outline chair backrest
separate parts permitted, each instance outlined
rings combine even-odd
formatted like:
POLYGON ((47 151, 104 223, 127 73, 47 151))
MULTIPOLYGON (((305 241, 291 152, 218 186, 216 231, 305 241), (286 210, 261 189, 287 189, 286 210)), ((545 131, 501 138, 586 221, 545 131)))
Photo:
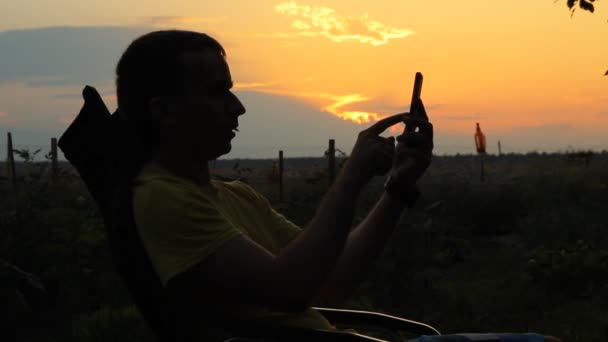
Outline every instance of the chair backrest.
POLYGON ((95 88, 87 86, 83 91, 84 105, 76 118, 60 138, 57 144, 67 159, 76 169, 99 208, 103 217, 107 236, 117 271, 124 281, 136 305, 151 328, 161 341, 170 341, 174 340, 171 318, 171 313, 166 293, 149 259, 137 232, 132 211, 131 181, 136 171, 136 143, 124 120, 116 113, 111 115, 95 88))
POLYGON ((174 341, 176 330, 171 318, 173 317, 167 294, 148 257, 137 231, 133 217, 130 181, 127 179, 123 179, 122 185, 117 186, 108 214, 105 220, 106 232, 118 272, 124 281, 135 303, 152 329, 162 341, 174 341))

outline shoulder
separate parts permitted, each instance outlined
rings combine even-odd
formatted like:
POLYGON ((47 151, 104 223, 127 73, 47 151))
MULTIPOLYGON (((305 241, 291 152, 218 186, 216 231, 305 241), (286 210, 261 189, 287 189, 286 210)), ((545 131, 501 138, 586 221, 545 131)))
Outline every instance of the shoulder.
POLYGON ((255 189, 250 185, 241 181, 237 181, 225 182, 221 182, 225 192, 230 194, 235 200, 248 202, 252 205, 261 210, 268 210, 270 204, 267 198, 255 189))
POLYGON ((161 169, 146 165, 135 179, 132 185, 132 190, 133 202, 136 207, 144 209, 148 211, 155 210, 160 210, 165 211, 173 209, 182 209, 194 206, 200 207, 207 204, 211 205, 213 201, 214 191, 210 185, 207 189, 198 188, 194 183, 173 175, 161 169))
POLYGON ((183 187, 188 185, 188 181, 184 179, 178 177, 172 174, 160 167, 152 163, 147 163, 142 169, 133 181, 133 186, 136 188, 144 186, 161 187, 164 185, 166 187, 183 187))
POLYGON ((241 181, 235 180, 237 181, 223 182, 215 182, 215 184, 219 184, 219 186, 231 192, 241 196, 251 198, 249 199, 259 200, 262 195, 250 185, 241 181))

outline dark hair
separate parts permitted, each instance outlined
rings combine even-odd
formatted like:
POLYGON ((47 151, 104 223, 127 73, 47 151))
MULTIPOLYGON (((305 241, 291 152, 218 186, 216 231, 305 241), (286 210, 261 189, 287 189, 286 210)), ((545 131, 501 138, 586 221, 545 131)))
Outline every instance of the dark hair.
POLYGON ((187 71, 182 58, 185 52, 207 50, 216 51, 225 58, 225 51, 218 41, 203 33, 178 30, 167 30, 148 33, 134 40, 125 51, 119 61, 116 70, 116 76, 117 96, 119 109, 135 129, 145 145, 149 147, 156 146, 160 139, 158 131, 153 122, 148 108, 150 99, 160 96, 172 97, 183 93, 186 82, 187 71))

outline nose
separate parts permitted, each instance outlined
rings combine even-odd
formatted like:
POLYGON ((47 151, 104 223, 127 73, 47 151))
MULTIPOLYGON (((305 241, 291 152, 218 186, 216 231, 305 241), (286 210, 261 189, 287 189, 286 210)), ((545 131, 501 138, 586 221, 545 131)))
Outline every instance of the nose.
POLYGON ((237 96, 234 93, 230 92, 231 97, 229 107, 230 105, 229 112, 237 116, 239 116, 245 114, 246 110, 244 106, 237 96))

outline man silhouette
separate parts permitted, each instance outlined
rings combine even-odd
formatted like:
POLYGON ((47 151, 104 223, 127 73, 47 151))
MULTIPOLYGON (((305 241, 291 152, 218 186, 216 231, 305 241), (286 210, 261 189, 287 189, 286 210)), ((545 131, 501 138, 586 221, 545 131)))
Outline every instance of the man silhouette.
POLYGON ((216 329, 217 321, 233 327, 298 327, 328 329, 333 328, 323 316, 311 308, 312 302, 339 303, 351 295, 383 248, 406 206, 413 204, 418 194, 416 182, 430 164, 433 145, 433 126, 421 115, 397 114, 379 121, 359 133, 356 143, 347 162, 320 204, 313 218, 302 230, 274 210, 263 196, 242 182, 222 182, 211 179, 208 162, 230 152, 239 117, 245 113, 245 107, 231 91, 233 83, 224 49, 216 40, 202 33, 172 30, 152 32, 132 41, 117 65, 117 95, 120 110, 136 131, 146 156, 133 182, 133 213, 139 235, 156 272, 177 310, 179 329, 190 332, 183 335, 212 338, 221 336, 221 329, 216 329), (362 189, 372 177, 389 172, 383 195, 361 223, 351 230, 357 200, 362 189), (380 137, 384 130, 401 122, 418 128, 396 139, 380 137))

